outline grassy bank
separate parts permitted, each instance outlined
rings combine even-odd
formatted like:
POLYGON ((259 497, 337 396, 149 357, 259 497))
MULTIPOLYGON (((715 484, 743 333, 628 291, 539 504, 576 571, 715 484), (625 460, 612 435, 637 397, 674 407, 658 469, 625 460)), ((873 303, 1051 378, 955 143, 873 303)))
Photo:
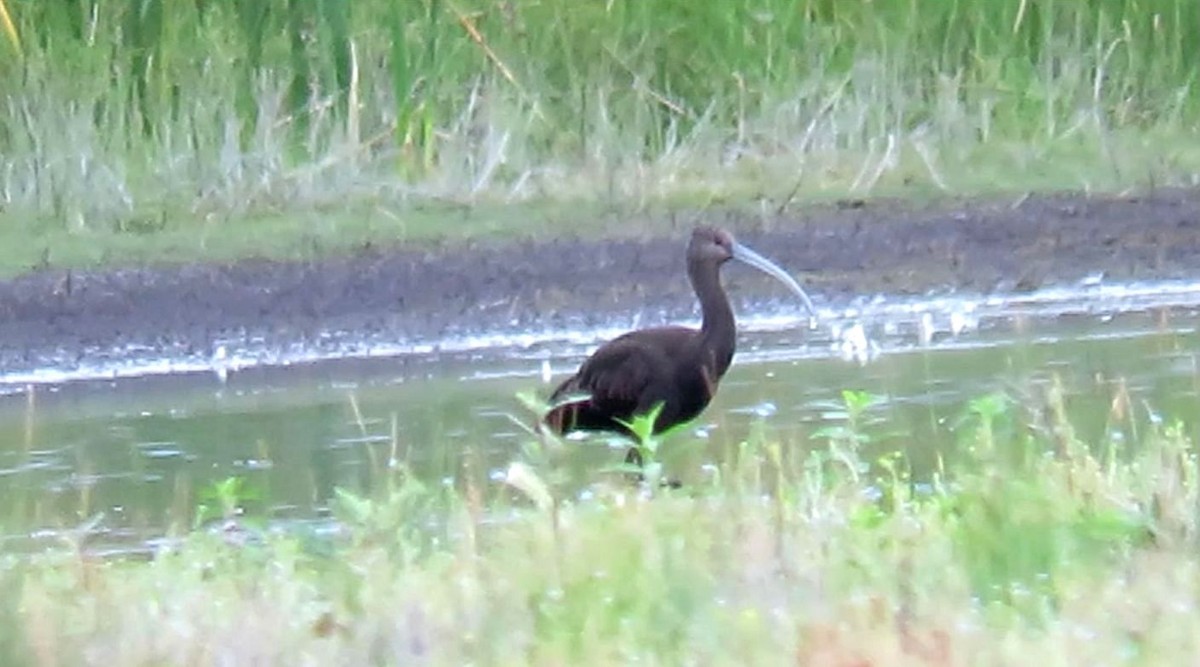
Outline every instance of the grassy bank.
POLYGON ((1192 182, 1200 168, 1195 132, 1200 113, 1194 78, 1200 8, 1187 0, 852 2, 773 0, 705 5, 669 0, 643 2, 326 0, 312 3, 131 0, 127 2, 4 0, 12 25, 0 25, 0 74, 7 83, 0 103, 0 239, 6 249, 0 268, 10 273, 33 265, 296 254, 315 247, 338 250, 367 239, 462 237, 510 229, 503 221, 529 219, 525 232, 591 228, 599 212, 629 213, 650 207, 767 200, 775 207, 842 195, 973 193, 1064 188, 1098 190, 1192 182))
POLYGON ((1178 425, 1147 423, 1128 400, 1115 401, 1104 440, 1079 442, 1055 383, 1023 405, 994 395, 971 402, 955 426, 962 448, 956 463, 919 483, 909 478, 903 455, 863 462, 855 445, 863 439, 852 418, 863 395, 847 394, 847 423, 826 431, 813 444, 751 436, 705 485, 644 497, 622 485, 598 486, 587 499, 565 499, 556 490, 555 442, 531 446, 502 483, 462 479, 456 488, 428 487, 398 471, 390 491, 372 499, 344 496, 337 509, 344 528, 332 541, 275 534, 249 541, 242 532, 195 532, 151 561, 102 561, 77 550, 6 563, 0 581, 11 601, 2 640, 33 664, 627 664, 955 665, 960 664, 1182 664, 1200 648, 1200 563, 1196 556, 1198 484, 1194 444, 1178 425))

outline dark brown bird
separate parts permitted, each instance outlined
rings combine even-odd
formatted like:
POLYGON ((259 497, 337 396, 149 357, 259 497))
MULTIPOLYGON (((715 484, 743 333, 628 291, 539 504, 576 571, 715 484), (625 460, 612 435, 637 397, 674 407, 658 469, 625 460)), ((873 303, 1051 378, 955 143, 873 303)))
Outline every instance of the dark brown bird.
MULTIPOLYGON (((664 403, 654 428, 656 434, 697 417, 710 402, 735 353, 736 327, 731 306, 720 281, 719 268, 730 259, 740 260, 779 279, 800 297, 811 315, 816 312, 807 294, 786 272, 757 253, 740 244, 725 230, 706 226, 695 229, 687 248, 687 273, 701 306, 702 324, 699 330, 678 326, 657 327, 626 333, 601 346, 582 364, 577 373, 560 383, 549 400, 554 407, 544 420, 551 430, 560 434, 576 430, 611 431, 631 435, 619 420, 630 422, 635 415, 648 413, 657 403, 664 403)), ((630 462, 640 462, 636 450, 631 450, 630 462)))

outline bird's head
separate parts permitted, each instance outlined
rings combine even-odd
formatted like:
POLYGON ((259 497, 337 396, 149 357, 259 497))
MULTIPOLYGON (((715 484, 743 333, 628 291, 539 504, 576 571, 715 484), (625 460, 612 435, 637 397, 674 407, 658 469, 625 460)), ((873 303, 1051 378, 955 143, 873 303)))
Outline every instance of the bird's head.
POLYGON ((728 231, 713 226, 700 226, 694 229, 687 251, 689 271, 705 271, 706 264, 714 269, 732 258, 747 264, 768 274, 787 285, 802 301, 809 312, 815 315, 816 311, 809 297, 795 280, 781 268, 749 248, 736 242, 728 231))
POLYGON ((700 226, 694 229, 688 248, 688 261, 721 264, 734 258, 737 245, 732 235, 725 230, 710 226, 700 226))

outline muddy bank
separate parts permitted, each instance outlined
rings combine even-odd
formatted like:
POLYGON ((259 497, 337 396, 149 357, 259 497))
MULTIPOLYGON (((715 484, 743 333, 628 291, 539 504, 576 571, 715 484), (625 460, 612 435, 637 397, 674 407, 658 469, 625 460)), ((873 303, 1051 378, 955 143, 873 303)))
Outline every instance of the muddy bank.
MULTIPOLYGON (((209 354, 217 344, 252 339, 278 346, 318 341, 328 331, 350 331, 399 340, 520 326, 548 327, 578 319, 591 324, 641 309, 649 321, 693 313, 693 299, 681 267, 686 231, 667 236, 613 240, 543 239, 467 245, 450 249, 366 248, 353 255, 308 262, 245 261, 234 264, 128 268, 86 272, 44 271, 0 282, 0 368, 6 371, 28 369, 50 361, 59 365, 85 362, 112 349, 134 347, 150 353, 209 354)), ((917 206, 894 201, 845 202, 840 205, 802 208, 768 218, 713 210, 705 221, 728 226, 746 243, 788 268, 804 282, 818 304, 870 293, 919 293, 942 290, 1017 291, 1076 280, 1101 271, 1110 279, 1153 279, 1200 276, 1200 190, 1187 189, 1124 197, 1038 196, 1017 200, 948 202, 917 206)), ((733 267, 725 273, 730 295, 744 306, 756 299, 780 297, 779 287, 750 269, 733 267)))

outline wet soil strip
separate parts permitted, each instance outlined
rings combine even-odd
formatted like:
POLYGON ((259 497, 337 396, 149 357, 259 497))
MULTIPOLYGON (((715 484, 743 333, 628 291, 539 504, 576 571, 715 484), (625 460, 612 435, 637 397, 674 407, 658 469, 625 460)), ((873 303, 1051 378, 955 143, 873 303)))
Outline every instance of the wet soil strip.
MULTIPOLYGON (((431 250, 402 246, 307 262, 243 261, 231 264, 140 267, 95 271, 44 270, 0 282, 0 370, 11 372, 53 365, 87 364, 118 349, 151 356, 208 357, 222 344, 248 341, 282 350, 320 341, 331 332, 352 332, 376 340, 433 340, 448 336, 516 328, 547 329, 603 325, 637 312, 648 313, 646 321, 693 316, 694 301, 682 270, 685 233, 674 237, 524 240, 431 250)), ((707 212, 705 220, 729 227, 743 241, 795 273, 820 305, 866 294, 918 295, 934 291, 1021 292, 1101 274, 1108 280, 1184 279, 1200 276, 1200 189, 1174 189, 1120 198, 1065 194, 991 201, 960 201, 918 206, 894 201, 851 202, 790 212, 770 219, 720 211, 707 212)), ((734 268, 725 275, 733 299, 743 302, 772 294, 771 279, 734 268)))

